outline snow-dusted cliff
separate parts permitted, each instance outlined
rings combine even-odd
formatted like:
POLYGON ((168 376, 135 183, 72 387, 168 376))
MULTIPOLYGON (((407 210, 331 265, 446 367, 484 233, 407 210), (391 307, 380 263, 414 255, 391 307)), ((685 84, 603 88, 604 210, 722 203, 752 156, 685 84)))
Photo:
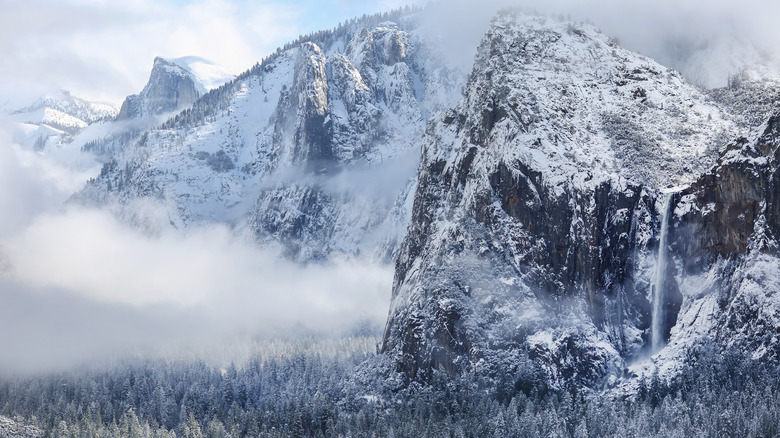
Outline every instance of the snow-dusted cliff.
MULTIPOLYGON (((680 277, 675 266, 686 261, 709 273, 715 272, 675 250, 686 242, 673 232, 679 220, 670 218, 669 249, 660 247, 666 193, 694 183, 688 191, 703 185, 701 176, 715 163, 719 148, 750 130, 744 114, 722 105, 669 69, 622 48, 590 26, 560 22, 508 12, 496 18, 481 45, 461 104, 434 120, 425 136, 411 223, 399 254, 383 350, 408 378, 428 380, 438 372, 456 374, 467 371, 488 375, 515 375, 527 360, 539 365, 552 385, 599 385, 621 379, 628 364, 654 352, 652 322, 657 320, 656 345, 681 342, 681 321, 691 321, 700 305, 692 297, 719 295, 718 288, 700 289, 706 278, 680 277)), ((699 316, 721 321, 692 328, 714 335, 729 318, 714 310, 699 316)), ((710 263, 737 254, 730 248, 724 255, 708 247, 702 251, 710 263)), ((743 323, 746 339, 764 335, 750 323, 743 323)), ((751 192, 736 190, 722 208, 751 192)), ((752 224, 741 235, 742 252, 753 230, 752 224)), ((747 277, 774 271, 759 268, 747 277)), ((760 287, 749 287, 752 294, 762 294, 760 287)), ((676 194, 670 209, 679 210, 676 194)), ((720 236, 725 230, 714 228, 712 234, 720 236)), ((731 276, 717 277, 730 285, 731 276)))
POLYGON ((191 108, 157 129, 144 133, 138 141, 124 148, 89 185, 80 198, 100 203, 116 203, 127 206, 152 199, 164 208, 164 226, 185 227, 193 223, 214 222, 228 223, 248 231, 263 243, 278 246, 296 260, 323 259, 334 253, 392 254, 396 238, 404 231, 403 197, 413 179, 419 145, 430 114, 455 102, 463 77, 442 64, 411 17, 398 15, 396 22, 359 21, 333 32, 314 36, 282 50, 228 84, 205 95, 191 108))
POLYGON ((139 94, 128 96, 122 105, 117 120, 150 118, 157 115, 179 111, 192 105, 197 99, 208 91, 212 90, 233 79, 234 75, 216 64, 202 58, 192 56, 173 59, 155 58, 149 81, 139 94))

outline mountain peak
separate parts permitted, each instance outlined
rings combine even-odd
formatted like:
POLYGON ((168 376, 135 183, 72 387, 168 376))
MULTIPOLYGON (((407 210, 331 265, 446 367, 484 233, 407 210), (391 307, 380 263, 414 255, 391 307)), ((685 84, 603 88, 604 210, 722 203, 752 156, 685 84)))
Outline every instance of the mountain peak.
POLYGON ((70 91, 63 89, 55 93, 43 95, 30 105, 12 112, 13 115, 20 115, 38 112, 46 108, 60 112, 80 120, 86 124, 90 124, 96 121, 112 117, 116 115, 116 109, 109 105, 95 102, 88 101, 73 95, 70 91))
POLYGON ((220 65, 210 60, 196 56, 183 56, 185 57, 171 58, 156 57, 154 61, 155 69, 157 66, 170 68, 174 69, 179 68, 183 74, 189 75, 195 83, 201 95, 224 84, 235 78, 235 75, 220 65))
POLYGON ((128 96, 122 106, 118 119, 145 118, 181 110, 194 103, 199 97, 233 79, 235 76, 224 68, 211 61, 199 57, 191 56, 170 59, 157 56, 153 62, 153 66, 148 83, 139 94, 128 96))
POLYGON ((723 143, 723 137, 735 137, 737 128, 733 119, 675 71, 620 46, 593 26, 510 12, 505 12, 495 18, 480 46, 467 92, 457 112, 467 116, 462 127, 468 134, 468 142, 475 144, 508 145, 500 153, 522 159, 535 169, 557 175, 550 181, 583 171, 590 174, 595 184, 617 176, 658 187, 672 186, 688 183, 714 162, 718 145, 723 143), (527 142, 529 147, 514 146, 527 142))
POLYGON ((676 283, 675 270, 680 253, 669 252, 663 242, 673 242, 671 202, 658 192, 671 185, 691 184, 716 161, 719 149, 742 129, 729 112, 675 71, 624 48, 592 26, 509 12, 496 16, 481 43, 461 103, 428 124, 410 225, 398 255, 391 305, 382 349, 409 378, 425 380, 440 371, 453 375, 462 371, 513 374, 520 362, 533 359, 555 384, 598 384, 621 375, 625 362, 670 338, 678 315, 686 312, 692 290, 676 283))

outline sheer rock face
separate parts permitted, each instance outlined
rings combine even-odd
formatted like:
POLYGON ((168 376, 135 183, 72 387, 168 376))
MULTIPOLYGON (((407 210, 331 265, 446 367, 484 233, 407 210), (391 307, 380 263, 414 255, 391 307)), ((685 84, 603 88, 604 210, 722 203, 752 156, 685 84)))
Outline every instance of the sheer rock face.
POLYGON ((404 186, 399 186, 394 199, 369 199, 329 187, 327 179, 350 173, 350 168, 381 166, 382 161, 414 148, 422 135, 424 123, 423 113, 431 97, 415 87, 415 78, 426 88, 434 88, 433 65, 418 54, 425 47, 415 47, 410 41, 410 35, 389 22, 371 30, 365 27, 349 40, 343 53, 336 53, 327 58, 320 47, 313 43, 304 43, 296 54, 293 84, 280 98, 274 131, 274 152, 270 166, 273 170, 295 168, 305 170, 304 174, 315 175, 314 184, 280 184, 262 189, 250 221, 259 239, 281 242, 288 256, 298 260, 325 259, 332 252, 378 251, 363 245, 363 238, 350 236, 360 230, 369 231, 366 240, 381 241, 384 236, 369 235, 387 221, 394 202, 403 204, 404 200, 399 197, 404 186))
POLYGON ((682 191, 675 197, 679 220, 674 228, 678 236, 679 252, 685 261, 684 266, 687 272, 696 273, 711 264, 714 258, 743 254, 748 250, 751 243, 758 239, 763 247, 780 236, 780 206, 778 200, 780 196, 780 181, 778 177, 780 117, 776 115, 769 119, 762 134, 752 142, 743 137, 728 146, 721 154, 716 165, 688 188, 682 191))
MULTIPOLYGON (((649 351, 653 289, 663 290, 661 332, 670 345, 686 344, 685 337, 716 336, 722 326, 716 314, 699 313, 698 335, 687 324, 694 316, 696 296, 713 292, 691 284, 693 273, 715 269, 718 257, 738 257, 756 240, 754 230, 765 204, 767 229, 774 232, 770 211, 776 211, 777 184, 766 170, 759 171, 748 164, 723 168, 723 157, 716 162, 718 145, 743 132, 733 116, 670 70, 617 46, 593 28, 506 13, 496 18, 481 45, 462 102, 430 124, 425 137, 411 222, 397 260, 392 300, 382 350, 396 360, 398 370, 411 379, 427 380, 440 371, 451 374, 469 371, 513 375, 528 356, 540 363, 554 386, 574 383, 592 386, 619 379, 630 360, 649 351), (661 190, 690 183, 690 187, 671 196, 667 254, 672 261, 656 271, 664 203, 661 190), (686 216, 678 214, 683 197, 698 206, 686 216), (702 213, 712 201, 717 205, 715 217, 702 213), (700 237, 690 242, 682 233, 700 237)), ((737 284, 729 272, 722 272, 723 284, 737 284)), ((679 357, 681 349, 665 348, 667 357, 679 357)), ((765 156, 772 147, 756 146, 765 156)))
POLYGON ((200 95, 198 88, 192 76, 182 67, 157 56, 154 61, 149 81, 140 94, 128 96, 121 107, 117 120, 137 119, 177 111, 193 104, 200 95))
POLYGON ((774 115, 762 128, 759 135, 752 140, 740 138, 722 151, 715 166, 690 186, 673 196, 674 213, 670 228, 670 248, 679 269, 678 275, 686 298, 679 322, 672 332, 673 336, 682 339, 703 332, 714 338, 725 348, 741 348, 757 359, 780 360, 780 346, 776 336, 780 331, 780 255, 778 251, 778 238, 780 231, 780 116, 774 115))

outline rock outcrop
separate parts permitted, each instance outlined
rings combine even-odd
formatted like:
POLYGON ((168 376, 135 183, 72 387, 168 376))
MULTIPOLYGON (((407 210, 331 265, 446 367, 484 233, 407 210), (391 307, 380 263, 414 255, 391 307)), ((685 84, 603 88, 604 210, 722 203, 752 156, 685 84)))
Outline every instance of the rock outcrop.
POLYGON ((175 63, 166 60, 158 56, 154 61, 152 70, 149 80, 143 90, 138 94, 128 96, 123 103, 116 120, 139 119, 180 110, 192 105, 200 94, 194 78, 182 67, 175 63))

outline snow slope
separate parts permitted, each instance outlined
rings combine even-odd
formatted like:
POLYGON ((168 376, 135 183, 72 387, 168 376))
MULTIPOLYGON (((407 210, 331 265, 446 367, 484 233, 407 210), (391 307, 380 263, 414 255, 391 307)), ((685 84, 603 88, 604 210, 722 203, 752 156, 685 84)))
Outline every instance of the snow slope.
POLYGON ((109 105, 92 102, 73 96, 68 91, 64 90, 57 94, 42 97, 30 106, 10 112, 9 118, 16 122, 14 140, 25 148, 40 151, 46 151, 55 148, 60 148, 68 144, 82 131, 91 124, 111 119, 116 115, 116 110, 109 105))
POLYGON ((235 75, 223 67, 211 61, 201 57, 193 56, 176 58, 163 58, 170 64, 180 67, 190 74, 194 81, 201 95, 218 87, 234 79, 235 75))

